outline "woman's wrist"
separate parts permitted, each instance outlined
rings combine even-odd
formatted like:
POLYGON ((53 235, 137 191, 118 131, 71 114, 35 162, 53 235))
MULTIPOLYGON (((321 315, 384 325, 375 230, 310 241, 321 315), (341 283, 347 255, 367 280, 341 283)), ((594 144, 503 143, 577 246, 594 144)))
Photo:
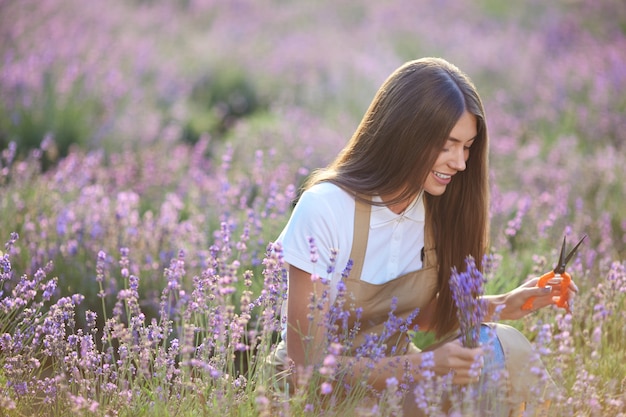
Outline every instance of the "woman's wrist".
POLYGON ((507 294, 500 294, 496 295, 486 295, 482 298, 487 302, 487 312, 485 317, 485 321, 492 321, 505 320, 507 319, 505 311, 501 308, 499 312, 497 312, 499 306, 505 306, 506 302, 507 294))

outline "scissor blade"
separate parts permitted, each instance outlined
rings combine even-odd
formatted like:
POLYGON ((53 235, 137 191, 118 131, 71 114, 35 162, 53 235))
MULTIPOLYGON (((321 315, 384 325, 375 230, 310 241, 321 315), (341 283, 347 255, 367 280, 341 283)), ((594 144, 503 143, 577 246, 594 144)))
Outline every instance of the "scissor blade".
POLYGON ((557 275, 565 271, 564 270, 566 264, 565 255, 566 242, 566 238, 564 235, 560 253, 557 265, 554 271, 557 275))
POLYGON ((563 245, 561 245, 561 252, 559 255, 559 262, 556 267, 560 267, 565 265, 565 236, 563 236, 563 245))
POLYGON ((569 262, 576 252, 580 246, 587 236, 588 235, 584 235, 574 247, 568 254, 566 258, 564 259, 563 264, 563 269, 568 262, 569 262))

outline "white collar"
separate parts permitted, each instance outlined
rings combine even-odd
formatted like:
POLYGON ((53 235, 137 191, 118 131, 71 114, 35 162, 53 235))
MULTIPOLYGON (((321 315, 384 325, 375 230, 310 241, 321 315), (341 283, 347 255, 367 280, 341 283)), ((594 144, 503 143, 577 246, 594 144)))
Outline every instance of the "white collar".
MULTIPOLYGON (((397 214, 392 211, 386 206, 381 206, 371 205, 371 217, 370 226, 373 228, 378 227, 397 220, 408 220, 416 222, 425 222, 425 211, 423 199, 423 193, 419 193, 421 194, 413 200, 401 214, 397 214)), ((378 202, 382 202, 380 196, 374 196, 371 201, 378 202)))

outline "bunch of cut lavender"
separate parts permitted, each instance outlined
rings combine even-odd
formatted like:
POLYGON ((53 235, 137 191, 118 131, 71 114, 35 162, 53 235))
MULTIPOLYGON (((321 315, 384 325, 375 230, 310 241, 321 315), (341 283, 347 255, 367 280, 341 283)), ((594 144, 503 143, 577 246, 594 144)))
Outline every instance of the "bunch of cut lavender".
POLYGON ((482 297, 484 293, 484 285, 486 280, 481 272, 477 269, 474 258, 469 256, 465 259, 466 267, 466 271, 459 273, 456 268, 452 268, 452 273, 450 279, 450 287, 452 296, 457 308, 457 316, 459 323, 462 343, 466 347, 473 348, 479 346, 480 332, 480 327, 486 315, 487 306, 482 297))

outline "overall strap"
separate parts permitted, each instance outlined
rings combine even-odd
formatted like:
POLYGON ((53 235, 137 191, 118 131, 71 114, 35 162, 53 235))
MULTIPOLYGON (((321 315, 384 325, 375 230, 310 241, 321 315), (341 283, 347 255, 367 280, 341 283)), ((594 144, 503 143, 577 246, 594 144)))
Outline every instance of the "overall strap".
POLYGON ((348 279, 360 280, 361 275, 365 257, 369 233, 371 212, 371 205, 364 202, 358 198, 355 197, 355 208, 353 238, 350 256, 349 258, 353 263, 348 279))
POLYGON ((424 203, 425 213, 424 240, 423 257, 422 262, 424 267, 429 267, 437 265, 436 249, 436 245, 434 237, 434 230, 433 223, 430 211, 428 205, 424 203))

